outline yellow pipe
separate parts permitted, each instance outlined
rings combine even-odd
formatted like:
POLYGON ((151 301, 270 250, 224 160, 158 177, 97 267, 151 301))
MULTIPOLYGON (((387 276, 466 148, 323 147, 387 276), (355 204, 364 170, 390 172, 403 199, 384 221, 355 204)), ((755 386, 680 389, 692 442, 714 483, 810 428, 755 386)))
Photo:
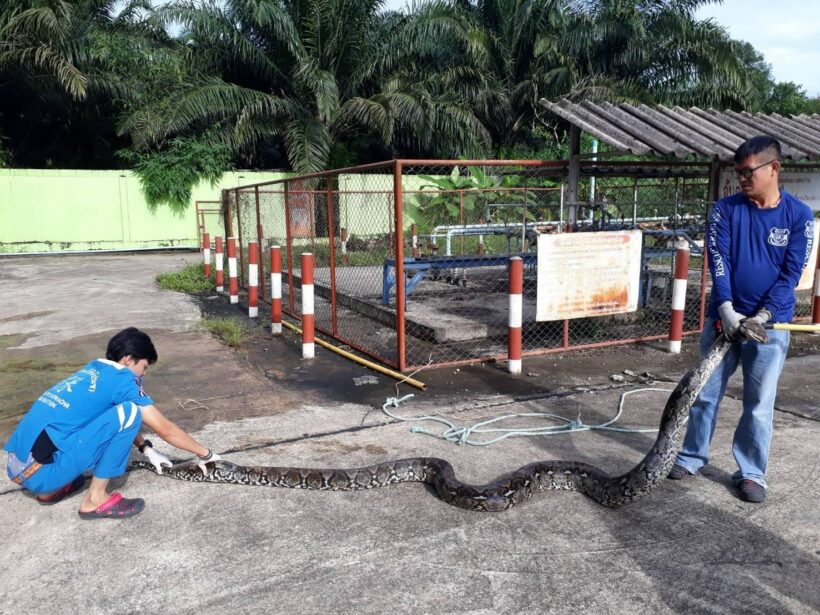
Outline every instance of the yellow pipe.
MULTIPOLYGON (((397 372, 362 358, 332 345, 318 338, 314 338, 314 342, 344 357, 352 360, 357 363, 406 383, 418 389, 422 390, 426 390, 426 384, 397 372)), ((283 320, 282 324, 292 330, 300 334, 303 332, 300 328, 290 323, 283 320)))
POLYGON ((806 332, 820 332, 820 324, 802 324, 780 323, 773 323, 771 324, 767 323, 764 327, 768 329, 782 330, 806 332))

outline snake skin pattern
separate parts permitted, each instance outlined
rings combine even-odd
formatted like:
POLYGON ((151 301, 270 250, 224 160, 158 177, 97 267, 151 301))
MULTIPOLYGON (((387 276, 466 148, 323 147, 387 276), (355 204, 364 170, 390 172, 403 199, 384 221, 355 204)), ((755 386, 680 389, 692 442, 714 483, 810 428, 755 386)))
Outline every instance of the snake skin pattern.
MULTIPOLYGON (((582 492, 603 506, 616 507, 629 503, 649 493, 670 471, 679 448, 689 411, 701 389, 732 344, 721 336, 704 357, 685 374, 668 399, 662 415, 657 438, 648 454, 632 469, 623 475, 612 477, 594 466, 582 462, 547 461, 528 464, 485 485, 477 486, 464 483, 456 478, 451 464, 439 458, 418 457, 386 462, 356 469, 317 469, 286 467, 243 466, 222 460, 209 465, 210 471, 206 476, 193 461, 164 468, 162 475, 188 481, 336 491, 364 490, 405 482, 422 482, 431 485, 445 503, 471 510, 491 512, 503 511, 529 499, 535 491, 568 490, 582 492)), ((138 460, 131 463, 131 468, 155 470, 148 461, 138 460)))

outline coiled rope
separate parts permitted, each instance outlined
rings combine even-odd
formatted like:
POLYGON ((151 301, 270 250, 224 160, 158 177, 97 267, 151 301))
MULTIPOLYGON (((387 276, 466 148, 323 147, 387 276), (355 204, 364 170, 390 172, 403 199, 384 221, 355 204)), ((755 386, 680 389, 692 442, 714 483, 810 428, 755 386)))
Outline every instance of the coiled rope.
POLYGON ((643 388, 621 393, 617 414, 613 418, 601 424, 591 425, 583 422, 579 412, 574 420, 551 413, 521 413, 509 414, 478 422, 472 425, 460 426, 440 416, 428 416, 414 417, 402 416, 392 412, 387 408, 398 408, 400 404, 413 398, 414 394, 408 394, 402 397, 387 398, 382 410, 388 416, 394 419, 407 422, 430 421, 445 425, 446 429, 438 432, 415 426, 411 427, 410 432, 427 435, 450 442, 479 446, 484 446, 496 443, 510 437, 542 436, 573 432, 598 430, 627 433, 649 433, 656 432, 658 428, 625 428, 612 426, 622 415, 626 396, 642 392, 653 391, 671 393, 671 389, 651 388, 643 388), (507 420, 517 418, 532 418, 535 417, 554 420, 564 423, 559 425, 524 428, 519 427, 513 428, 486 427, 507 420), (472 439, 472 434, 501 434, 482 440, 472 439))

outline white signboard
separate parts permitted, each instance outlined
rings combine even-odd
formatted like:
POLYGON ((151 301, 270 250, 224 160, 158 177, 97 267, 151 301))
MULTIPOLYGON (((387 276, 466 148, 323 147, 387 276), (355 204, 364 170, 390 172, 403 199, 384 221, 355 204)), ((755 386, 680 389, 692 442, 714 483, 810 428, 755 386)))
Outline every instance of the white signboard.
POLYGON ((813 284, 815 273, 817 267, 818 249, 818 244, 820 244, 820 220, 815 220, 814 227, 814 237, 813 250, 808 263, 795 290, 808 290, 813 288, 813 284))
MULTIPOLYGON (((815 211, 820 211, 820 172, 795 172, 781 171, 780 176, 781 187, 794 196, 807 204, 815 211)), ((729 169, 721 171, 719 183, 720 189, 719 194, 720 198, 732 195, 740 191, 739 181, 734 177, 729 169)))
POLYGON ((637 311, 639 290, 642 240, 641 230, 628 231, 550 234, 543 234, 538 237, 538 272, 536 321, 550 321, 637 311))

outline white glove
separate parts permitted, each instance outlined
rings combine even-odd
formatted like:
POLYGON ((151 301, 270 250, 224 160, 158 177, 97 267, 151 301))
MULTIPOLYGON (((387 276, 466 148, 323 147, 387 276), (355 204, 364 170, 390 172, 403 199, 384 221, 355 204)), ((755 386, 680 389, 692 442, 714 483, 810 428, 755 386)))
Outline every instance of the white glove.
POLYGON ((152 446, 149 446, 144 449, 144 456, 148 458, 149 462, 154 466, 157 473, 162 475, 162 466, 170 467, 174 464, 164 455, 156 451, 152 446))
POLYGON ((761 308, 754 316, 749 319, 757 322, 761 325, 763 325, 769 321, 772 317, 772 313, 766 308, 761 308))
POLYGON ((745 317, 745 316, 735 311, 731 301, 724 301, 718 308, 723 333, 730 339, 734 339, 739 329, 741 322, 745 317))
POLYGON ((207 464, 215 462, 221 460, 220 456, 209 449, 208 454, 202 457, 198 457, 197 464, 202 471, 204 476, 208 474, 207 464))

